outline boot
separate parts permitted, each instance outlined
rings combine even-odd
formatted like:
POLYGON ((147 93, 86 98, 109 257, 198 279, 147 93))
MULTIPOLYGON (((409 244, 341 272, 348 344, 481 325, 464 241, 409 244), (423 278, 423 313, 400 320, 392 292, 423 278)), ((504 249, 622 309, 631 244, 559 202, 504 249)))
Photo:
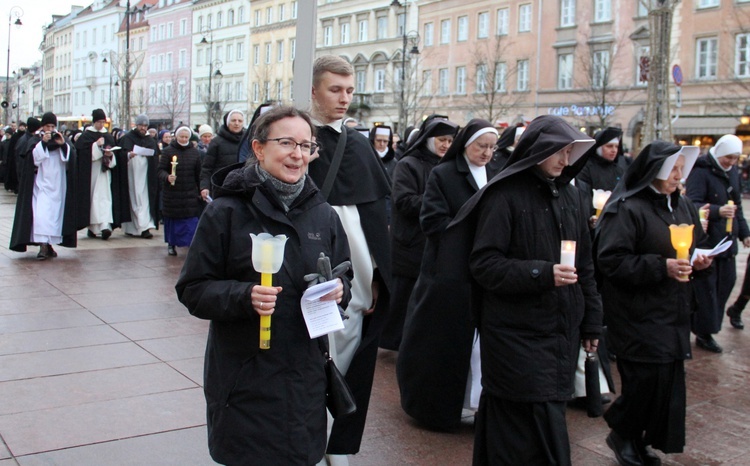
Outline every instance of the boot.
POLYGON ((744 325, 741 318, 741 314, 744 308, 749 301, 747 297, 741 295, 737 299, 734 304, 727 308, 726 313, 730 319, 730 323, 735 329, 742 330, 744 329, 744 325))

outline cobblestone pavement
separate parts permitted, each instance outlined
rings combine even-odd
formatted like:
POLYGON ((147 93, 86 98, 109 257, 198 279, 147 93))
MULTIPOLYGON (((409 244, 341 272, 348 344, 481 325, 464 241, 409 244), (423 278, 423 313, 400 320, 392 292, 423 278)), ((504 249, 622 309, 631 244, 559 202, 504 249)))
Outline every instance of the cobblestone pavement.
MULTIPOLYGON (((204 398, 201 390, 203 354, 208 323, 190 316, 176 298, 173 287, 186 251, 178 247, 178 257, 168 257, 160 231, 150 240, 126 237, 118 229, 107 242, 80 234, 78 249, 58 248, 59 258, 37 262, 35 247, 24 255, 7 250, 13 218, 15 196, 0 192, 0 466, 75 465, 212 465, 206 447, 204 398)), ((697 349, 687 367, 688 387, 687 446, 684 454, 666 456, 664 464, 701 465, 750 465, 750 392, 750 334, 732 329, 727 322, 717 339, 726 351, 719 356, 697 349)), ((436 433, 419 428, 401 411, 395 375, 396 353, 381 350, 362 452, 351 459, 351 466, 410 465, 470 465, 473 435, 470 415, 456 434, 436 433)), ((568 420, 574 465, 615 465, 614 458, 604 442, 608 430, 602 418, 590 419, 581 411, 569 409, 568 420)), ((743 251, 738 261, 738 276, 743 276, 747 252, 743 251)))

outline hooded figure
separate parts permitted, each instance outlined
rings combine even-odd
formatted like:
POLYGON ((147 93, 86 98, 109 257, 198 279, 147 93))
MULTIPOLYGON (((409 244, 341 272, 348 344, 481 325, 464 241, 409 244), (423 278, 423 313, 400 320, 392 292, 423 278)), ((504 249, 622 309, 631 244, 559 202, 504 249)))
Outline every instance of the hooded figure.
POLYGON ((428 177, 433 167, 437 165, 450 146, 458 128, 456 124, 444 119, 433 119, 425 125, 418 138, 410 147, 402 159, 398 161, 393 173, 391 200, 392 204, 391 224, 392 287, 389 312, 380 340, 380 347, 398 351, 401 340, 403 325, 410 296, 418 275, 425 243, 425 238, 419 224, 419 218, 422 200, 428 177))
POLYGON ((253 138, 253 132, 254 134, 253 126, 259 117, 278 104, 272 101, 268 101, 258 106, 254 112, 251 120, 248 125, 248 129, 244 134, 238 148, 238 161, 245 164, 248 159, 252 159, 252 163, 256 160, 252 151, 251 143, 253 138))
POLYGON ((612 191, 624 174, 631 162, 630 158, 624 156, 622 140, 623 131, 619 128, 608 127, 595 134, 594 138, 596 142, 591 150, 595 152, 577 176, 576 181, 577 185, 591 194, 591 190, 600 189, 612 191))
POLYGON ((201 181, 200 185, 202 198, 206 200, 211 188, 211 177, 215 172, 224 167, 232 164, 237 163, 240 144, 244 134, 244 124, 245 118, 244 113, 239 110, 235 109, 225 114, 223 119, 223 123, 209 144, 207 151, 202 163, 201 181))
POLYGON ((558 117, 547 115, 534 119, 521 137, 503 170, 464 205, 447 229, 435 268, 459 279, 466 273, 466 264, 476 287, 468 304, 475 311, 481 338, 483 390, 475 424, 474 464, 570 464, 570 449, 565 418, 565 403, 572 398, 574 369, 579 347, 583 344, 587 351, 595 350, 602 323, 601 301, 596 287, 588 226, 588 209, 583 207, 580 191, 568 183, 586 161, 585 153, 594 142, 558 117), (574 265, 561 264, 561 244, 563 240, 575 241, 574 265))
MULTIPOLYGON (((447 153, 431 171, 424 194, 420 214, 420 227, 427 239, 419 275, 409 300, 396 369, 401 397, 401 404, 405 412, 427 427, 439 430, 451 430, 458 427, 466 403, 467 379, 469 375, 470 361, 475 345, 475 326, 468 306, 471 296, 470 282, 467 277, 463 282, 446 279, 445 271, 435 267, 442 246, 443 232, 464 203, 497 173, 488 162, 497 137, 497 132, 488 121, 476 119, 471 121, 458 134, 447 153)), ((472 389, 477 388, 479 368, 472 373, 472 389)))
POLYGON ((617 366, 622 379, 622 393, 603 416, 612 430, 606 441, 622 464, 652 464, 656 457, 646 446, 650 445, 667 453, 682 452, 685 441, 685 384, 684 359, 691 359, 690 334, 690 316, 694 309, 692 281, 687 277, 691 272, 707 268, 712 260, 699 254, 691 265, 688 259, 678 259, 670 238, 670 225, 692 224, 692 242, 688 256, 704 236, 696 208, 688 199, 680 196, 680 180, 689 175, 699 151, 695 146, 680 146, 662 141, 654 141, 644 149, 630 166, 610 197, 598 222, 595 237, 598 271, 602 277, 601 291, 608 327, 608 344, 617 356, 617 366))
POLYGON ((742 142, 737 136, 729 134, 720 138, 715 146, 710 149, 708 154, 699 158, 688 181, 686 194, 698 209, 708 206, 708 224, 706 244, 700 246, 711 248, 727 236, 733 244, 728 250, 713 258, 713 274, 705 274, 695 278, 694 282, 697 307, 693 320, 692 329, 696 336, 696 345, 706 350, 719 353, 722 349, 711 335, 720 332, 723 319, 724 310, 736 280, 736 257, 738 250, 737 241, 738 237, 746 247, 750 246, 750 231, 741 209, 742 201, 739 170, 736 165, 742 151, 742 142), (728 205, 730 200, 735 205, 728 205))
POLYGON ((368 137, 374 148, 384 165, 389 176, 392 177, 397 161, 395 157, 395 151, 393 148, 393 132, 390 126, 383 125, 377 126, 369 130, 368 137), (384 143, 386 144, 383 149, 384 143))
POLYGON ((525 126, 519 124, 514 126, 510 126, 504 130, 498 140, 492 164, 496 166, 498 170, 503 168, 513 151, 520 137, 525 130, 525 126))

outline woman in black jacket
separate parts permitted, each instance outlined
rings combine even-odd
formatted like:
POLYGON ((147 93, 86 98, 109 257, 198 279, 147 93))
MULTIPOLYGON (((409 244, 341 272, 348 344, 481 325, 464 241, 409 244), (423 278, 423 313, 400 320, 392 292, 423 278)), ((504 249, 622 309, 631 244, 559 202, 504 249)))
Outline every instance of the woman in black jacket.
POLYGON ((601 293, 608 325, 608 345, 617 356, 617 364, 622 382, 621 394, 603 416, 611 429, 607 442, 621 464, 660 464, 660 459, 646 447, 650 445, 667 453, 682 453, 685 442, 685 417, 686 395, 684 361, 691 358, 690 336, 690 316, 694 309, 692 284, 689 275, 695 270, 702 270, 710 266, 711 259, 699 254, 693 263, 686 259, 678 259, 670 238, 670 225, 694 224, 691 253, 704 235, 697 211, 689 199, 679 196, 680 179, 687 177, 698 154, 696 146, 681 146, 656 140, 646 147, 629 167, 605 206, 595 233, 598 269, 602 277, 601 293))
MULTIPOLYGON (((194 316, 211 321, 205 358, 204 389, 207 405, 208 444, 212 458, 221 464, 294 465, 313 466, 323 457, 326 446, 326 377, 320 344, 325 342, 310 338, 300 308, 300 298, 306 287, 304 275, 316 272, 319 255, 323 252, 335 266, 349 259, 348 241, 337 215, 305 172, 311 156, 316 148, 313 142, 314 126, 307 115, 291 107, 277 107, 258 120, 252 145, 258 162, 243 166, 239 164, 220 170, 213 178, 215 198, 203 214, 176 287, 179 298, 194 316), (252 243, 250 233, 288 236, 284 252, 284 262, 279 272, 273 275, 274 287, 260 286, 260 273, 253 269, 251 257, 252 243), (259 350, 260 316, 273 314, 270 349, 259 350)), ((346 306, 351 274, 340 278, 336 289, 321 299, 332 300, 346 306)))
POLYGON ((240 143, 244 133, 244 124, 245 118, 244 113, 236 109, 230 111, 224 115, 223 123, 209 144, 206 154, 202 162, 202 168, 200 181, 201 195, 205 201, 210 194, 212 175, 222 168, 238 162, 238 152, 240 143))
POLYGON ((423 195, 429 174, 449 149, 458 128, 456 124, 444 119, 434 119, 427 124, 415 142, 398 162, 392 173, 391 218, 392 289, 389 312, 380 339, 380 347, 397 351, 401 342, 403 325, 410 296, 418 275, 425 243, 425 239, 419 224, 419 218, 423 195))
MULTIPOLYGON (((429 175, 420 213, 420 226, 427 240, 420 272, 409 301, 396 368, 402 407, 405 412, 429 428, 441 430, 455 429, 459 424, 464 406, 472 408, 471 396, 465 398, 472 354, 477 364, 479 348, 470 311, 470 284, 468 280, 462 282, 447 280, 445 270, 435 266, 445 229, 465 202, 488 182, 497 173, 489 165, 498 134, 488 121, 475 119, 459 132, 450 149, 429 175)), ((470 396, 478 393, 479 368, 474 363, 470 396)))
POLYGON ((165 147, 160 157, 158 175, 161 184, 163 204, 162 213, 165 227, 164 238, 168 245, 168 255, 176 256, 176 246, 185 247, 190 246, 204 205, 200 195, 199 188, 201 166, 199 150, 189 141, 192 135, 190 128, 183 126, 178 129, 169 145, 165 147))

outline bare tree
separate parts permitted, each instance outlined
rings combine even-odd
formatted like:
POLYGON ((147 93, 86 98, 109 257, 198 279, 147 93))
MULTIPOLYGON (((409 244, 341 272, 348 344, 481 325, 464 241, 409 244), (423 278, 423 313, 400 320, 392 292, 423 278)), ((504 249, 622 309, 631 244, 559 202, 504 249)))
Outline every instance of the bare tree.
POLYGON ((410 54, 411 58, 407 58, 403 63, 401 59, 401 51, 393 56, 394 69, 399 70, 399 74, 395 73, 390 75, 391 88, 399 110, 403 109, 404 115, 404 128, 398 128, 398 132, 403 132, 405 128, 412 125, 416 126, 421 122, 422 116, 429 110, 434 94, 434 76, 427 77, 421 69, 421 64, 425 58, 429 57, 429 51, 424 51, 419 54, 410 54), (402 64, 405 64, 404 79, 402 80, 400 74, 402 64), (403 100, 401 91, 403 82, 403 100))
POLYGON ((158 96, 158 101, 152 106, 158 115, 167 117, 165 119, 169 120, 171 128, 175 128, 177 123, 186 112, 188 104, 188 98, 186 94, 185 84, 179 73, 173 72, 168 82, 164 83, 163 94, 158 96))
POLYGON ((137 114, 146 112, 148 96, 141 97, 138 105, 133 105, 133 98, 135 93, 131 85, 130 108, 126 108, 125 92, 128 87, 125 83, 129 80, 131 84, 142 67, 145 57, 145 52, 130 52, 130 59, 126 60, 125 53, 119 54, 114 51, 110 51, 108 59, 116 73, 116 80, 119 90, 117 98, 118 121, 122 124, 124 122, 132 121, 137 114), (126 114, 129 110, 130 115, 126 114))
POLYGON ((592 45, 587 35, 583 34, 578 44, 586 44, 577 58, 578 62, 576 69, 581 71, 574 78, 576 88, 580 89, 579 94, 586 105, 573 113, 579 118, 582 126, 595 126, 602 128, 609 126, 611 120, 618 107, 627 99, 633 87, 618 79, 622 72, 628 71, 625 67, 626 61, 620 57, 623 49, 623 38, 616 39, 609 43, 592 45))
POLYGON ((474 92, 471 96, 476 116, 484 119, 494 124, 499 118, 507 115, 525 99, 525 93, 509 93, 507 83, 511 77, 516 75, 517 70, 515 65, 509 65, 513 43, 504 36, 497 35, 488 40, 480 42, 472 51, 474 70, 468 81, 474 85, 474 92))

